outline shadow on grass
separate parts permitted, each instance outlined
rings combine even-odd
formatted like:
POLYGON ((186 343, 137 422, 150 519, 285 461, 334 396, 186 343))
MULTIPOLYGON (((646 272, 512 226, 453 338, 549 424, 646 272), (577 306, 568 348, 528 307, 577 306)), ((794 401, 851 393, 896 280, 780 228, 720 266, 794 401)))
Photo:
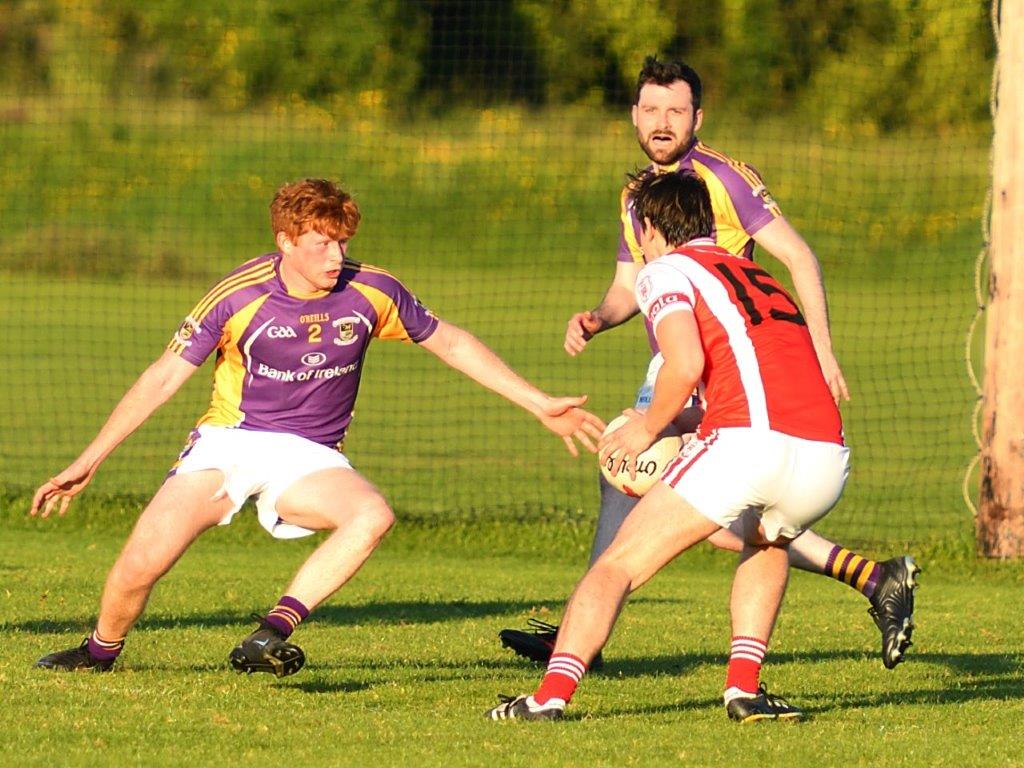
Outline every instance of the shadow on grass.
POLYGON ((234 672, 226 662, 220 664, 215 662, 186 664, 169 661, 165 663, 155 662, 139 661, 137 653, 130 655, 127 661, 118 660, 114 669, 119 672, 133 672, 146 673, 150 672, 173 673, 185 672, 196 673, 218 673, 226 671, 234 672))
MULTIPOLYGON (((886 707, 954 705, 978 701, 1024 702, 1024 654, 921 654, 916 654, 914 664, 938 665, 965 677, 963 684, 951 688, 936 680, 936 687, 879 691, 804 690, 792 687, 783 692, 793 703, 804 707, 812 719, 817 715, 886 707)), ((315 660, 308 666, 314 676, 284 681, 265 679, 274 688, 313 694, 352 694, 398 678, 407 684, 413 681, 419 684, 462 682, 485 679, 509 689, 530 688, 517 685, 525 672, 540 680, 543 668, 512 656, 499 659, 382 659, 343 651, 341 658, 315 660), (372 677, 369 681, 326 679, 337 677, 372 677)), ((592 676, 626 683, 644 677, 679 677, 705 664, 725 668, 724 654, 702 652, 648 657, 623 658, 611 661, 592 676)), ((690 696, 668 704, 646 705, 632 698, 597 713, 570 712, 567 719, 606 718, 671 714, 678 715, 722 708, 720 698, 705 691, 679 691, 690 696)), ((836 660, 873 662, 872 655, 846 650, 772 654, 773 663, 797 663, 805 665, 836 660)), ((122 668, 128 672, 179 673, 183 671, 234 674, 225 661, 182 666, 173 663, 131 662, 122 668)))
MULTIPOLYGON (((546 609, 556 616, 564 604, 562 600, 528 601, 477 601, 459 600, 437 601, 400 600, 396 601, 382 601, 359 605, 325 605, 318 608, 309 620, 310 625, 332 625, 343 626, 385 624, 429 624, 522 613, 523 618, 518 622, 525 624, 525 618, 540 609, 546 609)), ((137 629, 148 630, 247 626, 254 623, 250 612, 222 611, 202 614, 182 615, 144 615, 136 625, 137 629)), ((40 619, 0 624, 0 629, 32 633, 88 632, 93 628, 94 617, 73 617, 56 619, 40 619)))
MULTIPOLYGON (((959 704, 977 701, 1024 701, 1024 654, 935 654, 921 653, 914 656, 916 663, 939 665, 961 674, 972 675, 959 687, 904 689, 874 693, 860 692, 809 691, 787 690, 784 694, 795 704, 805 706, 812 720, 815 714, 892 706, 935 705, 959 704)), ((614 674, 620 670, 630 677, 639 669, 639 675, 661 672, 684 671, 687 666, 712 662, 724 665, 723 657, 710 654, 703 654, 647 659, 631 659, 619 664, 607 664, 607 672, 614 674)), ((685 712, 709 707, 721 708, 721 699, 695 697, 667 705, 616 708, 606 716, 646 715, 685 712)), ((870 658, 862 654, 844 651, 772 654, 772 662, 810 662, 828 660, 870 658)))
MULTIPOLYGON (((564 597, 541 600, 496 601, 448 600, 394 600, 355 605, 323 605, 317 608, 309 620, 310 625, 332 625, 345 626, 379 624, 429 624, 512 615, 506 622, 509 626, 525 628, 527 618, 542 611, 546 619, 556 623, 565 603, 564 597)), ((219 611, 210 613, 185 615, 146 614, 138 622, 136 629, 148 630, 245 626, 253 623, 252 612, 219 611)), ((27 620, 19 622, 0 622, 0 630, 42 634, 91 631, 95 617, 79 617, 27 620)), ((682 599, 637 597, 631 604, 682 604, 690 601, 682 599)))
MULTIPOLYGON (((968 653, 960 654, 918 653, 911 652, 906 663, 912 666, 927 664, 943 666, 960 675, 983 677, 994 675, 1013 675, 1019 690, 1024 692, 1024 654, 1006 654, 968 653)), ((724 671, 728 654, 723 653, 684 653, 660 656, 612 658, 605 663, 604 674, 630 677, 669 675, 680 674, 703 664, 722 665, 724 671)), ((788 652, 770 651, 769 665, 790 663, 803 664, 836 661, 860 661, 880 664, 876 653, 861 650, 840 649, 788 652)))
POLYGON ((321 694, 346 694, 359 692, 371 688, 372 684, 349 681, 345 682, 331 682, 323 680, 306 680, 302 681, 283 684, 279 687, 292 689, 306 693, 321 694))
POLYGON ((923 689, 873 694, 852 694, 839 696, 833 701, 815 706, 812 710, 819 712, 841 711, 864 708, 891 706, 958 704, 983 700, 1002 701, 1014 700, 1021 702, 1024 697, 1022 693, 1022 676, 1016 675, 973 681, 967 686, 961 688, 923 689))

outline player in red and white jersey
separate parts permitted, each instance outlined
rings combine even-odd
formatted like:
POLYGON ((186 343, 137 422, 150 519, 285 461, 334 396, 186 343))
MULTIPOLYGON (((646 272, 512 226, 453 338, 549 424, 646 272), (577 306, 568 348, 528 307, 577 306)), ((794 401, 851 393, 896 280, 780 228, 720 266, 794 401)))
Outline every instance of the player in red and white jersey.
POLYGON ((839 412, 823 374, 804 320, 786 291, 765 271, 715 245, 710 238, 713 218, 707 187, 696 175, 646 174, 635 179, 634 208, 642 224, 640 240, 648 263, 639 274, 636 290, 637 303, 651 323, 664 358, 648 410, 627 409, 628 422, 601 440, 601 457, 633 462, 674 419, 698 383, 703 387, 706 413, 696 438, 687 443, 656 485, 635 507, 613 541, 580 582, 569 601, 544 678, 535 693, 506 700, 487 713, 492 719, 551 719, 560 717, 588 666, 606 642, 626 598, 681 552, 738 522, 744 544, 731 593, 732 643, 724 696, 728 717, 743 722, 764 719, 801 719, 803 712, 760 686, 760 670, 786 586, 789 542, 828 512, 840 497, 849 471, 839 412))
MULTIPOLYGON (((802 307, 819 365, 835 400, 848 399, 847 385, 832 349, 826 299, 820 266, 813 251, 783 215, 758 172, 749 165, 708 146, 696 136, 703 123, 701 77, 685 63, 648 57, 638 75, 632 117, 638 143, 651 163, 646 171, 658 174, 692 174, 703 180, 709 190, 713 219, 710 235, 714 243, 739 258, 734 262, 741 280, 743 264, 752 268, 755 243, 786 266, 802 307)), ((901 662, 911 641, 916 565, 908 554, 877 562, 811 531, 798 539, 789 550, 791 566, 847 584, 869 601, 869 611, 881 633, 881 654, 884 666, 891 669, 901 662)), ((593 337, 628 321, 640 311, 634 291, 637 277, 646 260, 640 244, 641 224, 633 205, 628 183, 621 192, 619 248, 614 276, 600 303, 594 309, 574 314, 567 324, 563 349, 572 356, 581 354, 593 337)), ((590 554, 591 565, 609 545, 638 500, 615 489, 599 473, 600 507, 590 554)), ((531 618, 532 632, 506 628, 499 633, 502 644, 523 656, 546 664, 559 628, 531 618)), ((646 408, 661 359, 649 319, 644 319, 654 355, 633 407, 646 408)), ((740 551, 743 542, 732 531, 721 530, 709 542, 719 548, 740 551)), ((687 407, 674 424, 683 433, 692 432, 701 415, 700 407, 687 407)))
POLYGON ((636 287, 639 307, 654 328, 665 318, 682 311, 692 314, 700 331, 701 351, 705 366, 701 380, 707 409, 696 434, 702 439, 719 427, 750 427, 774 430, 797 437, 843 444, 840 413, 823 377, 802 314, 783 287, 765 270, 717 246, 710 238, 695 238, 647 265, 640 273, 636 287))

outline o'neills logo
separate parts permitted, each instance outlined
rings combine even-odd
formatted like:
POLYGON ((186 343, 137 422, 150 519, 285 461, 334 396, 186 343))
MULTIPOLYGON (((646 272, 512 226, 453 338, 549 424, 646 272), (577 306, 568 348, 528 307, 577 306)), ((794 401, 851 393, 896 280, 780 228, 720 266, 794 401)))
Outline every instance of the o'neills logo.
POLYGON ((323 380, 330 379, 350 373, 358 368, 358 363, 354 363, 344 366, 334 366, 330 368, 298 371, 282 371, 260 362, 255 372, 256 375, 282 382, 304 382, 312 380, 323 380))
MULTIPOLYGON (((653 459, 641 460, 636 461, 635 469, 637 480, 653 477, 660 474, 657 460, 653 459)), ((629 473, 629 463, 628 459, 624 457, 608 456, 603 463, 608 472, 629 473), (618 464, 618 470, 614 469, 617 462, 618 464)))

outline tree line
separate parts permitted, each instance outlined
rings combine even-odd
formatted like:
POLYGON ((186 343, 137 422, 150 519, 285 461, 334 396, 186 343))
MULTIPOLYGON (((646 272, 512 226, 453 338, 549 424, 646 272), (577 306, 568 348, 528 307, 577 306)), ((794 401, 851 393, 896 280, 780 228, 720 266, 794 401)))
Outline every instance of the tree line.
POLYGON ((812 123, 861 126, 886 132, 910 125, 937 129, 986 124, 994 55, 989 0, 249 0, 155 0, 0 0, 0 87, 7 96, 86 93, 101 98, 190 98, 223 110, 241 110, 291 99, 327 105, 371 103, 396 113, 509 103, 533 106, 573 103, 620 107, 631 103, 634 78, 645 54, 683 58, 703 74, 709 100, 721 100, 743 116, 796 113, 812 123))

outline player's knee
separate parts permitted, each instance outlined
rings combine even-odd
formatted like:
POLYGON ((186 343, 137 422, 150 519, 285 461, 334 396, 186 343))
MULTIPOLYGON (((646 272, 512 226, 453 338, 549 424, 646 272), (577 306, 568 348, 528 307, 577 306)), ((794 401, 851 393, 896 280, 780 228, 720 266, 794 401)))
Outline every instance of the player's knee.
POLYGON ((358 531, 364 537, 373 542, 380 541, 388 532, 395 523, 395 515, 385 500, 379 496, 362 501, 353 512, 347 527, 354 532, 358 531))
POLYGON ((396 518, 393 512, 387 504, 382 502, 380 506, 372 513, 370 525, 378 540, 384 537, 395 524, 396 518))
POLYGON ((111 572, 111 580, 115 581, 121 589, 134 590, 152 587, 166 569, 156 562, 145 551, 124 551, 115 564, 111 572))
POLYGON ((609 548, 595 563, 591 570, 595 577, 614 585, 623 586, 630 591, 635 590, 647 580, 643 578, 642 569, 628 557, 624 556, 621 551, 609 548))

